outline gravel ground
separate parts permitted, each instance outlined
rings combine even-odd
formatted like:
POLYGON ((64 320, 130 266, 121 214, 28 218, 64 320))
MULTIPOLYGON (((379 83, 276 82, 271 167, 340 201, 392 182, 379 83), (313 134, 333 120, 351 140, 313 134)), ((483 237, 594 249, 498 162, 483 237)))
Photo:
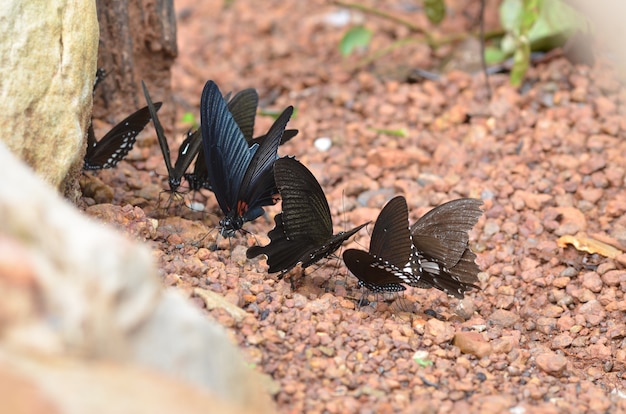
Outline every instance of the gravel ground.
MULTIPOLYGON (((264 109, 279 110, 292 103, 299 111, 288 127, 300 129, 300 134, 278 150, 281 155, 294 155, 311 169, 325 189, 337 231, 375 219, 385 202, 398 193, 407 197, 411 223, 435 205, 460 197, 482 198, 485 213, 469 236, 478 258, 481 291, 473 291, 460 301, 435 290, 410 289, 401 295, 384 297, 369 295, 365 306, 357 306, 363 294, 340 260, 324 260, 319 268, 291 272, 298 288, 267 273, 265 259, 245 260, 245 248, 257 242, 265 244, 279 206, 268 208, 266 216, 246 225, 249 234, 218 242, 219 250, 214 249, 219 207, 210 192, 184 196, 205 205, 206 213, 191 211, 165 194, 166 172, 153 131, 145 132, 127 161, 84 182, 87 211, 152 244, 166 286, 174 286, 228 329, 256 368, 266 374, 281 413, 481 412, 490 413, 614 412, 626 409, 624 372, 626 291, 626 206, 624 90, 602 58, 592 70, 557 58, 530 69, 521 92, 509 86, 506 74, 491 76, 493 96, 489 102, 483 76, 453 70, 437 81, 406 82, 407 68, 429 68, 451 49, 443 46, 435 55, 422 43, 414 42, 369 65, 354 70, 362 55, 343 60, 336 47, 346 27, 335 27, 331 17, 363 21, 376 32, 371 48, 379 49, 410 32, 396 24, 354 12, 346 14, 328 2, 269 2, 263 11, 251 0, 236 0, 226 9, 220 1, 177 0, 179 58, 173 72, 173 87, 180 117, 186 110, 198 116, 199 95, 206 79, 214 79, 224 92, 256 87, 264 109), (330 137, 332 148, 321 152, 313 143, 319 137, 330 137), (379 130, 407 130, 407 137, 392 136, 379 130), (215 303, 209 292, 222 294, 228 304, 215 303)), ((446 1, 453 8, 440 33, 466 31, 478 8, 460 1, 446 1)), ((421 12, 400 9, 405 2, 387 1, 385 7, 419 24, 426 24, 421 12)), ((368 231, 362 230, 346 247, 366 248, 369 244, 368 231)), ((187 125, 171 127, 169 137, 176 148, 187 125)), ((257 134, 265 132, 273 119, 261 116, 257 120, 257 134)))

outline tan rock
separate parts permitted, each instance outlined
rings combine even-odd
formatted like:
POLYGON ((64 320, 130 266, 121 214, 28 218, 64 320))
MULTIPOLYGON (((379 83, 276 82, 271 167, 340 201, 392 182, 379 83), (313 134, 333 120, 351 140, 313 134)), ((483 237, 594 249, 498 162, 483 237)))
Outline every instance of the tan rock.
POLYGON ((539 354, 536 358, 536 363, 539 368, 543 371, 551 375, 556 376, 560 376, 566 367, 567 365, 567 359, 562 355, 552 352, 544 352, 546 353, 539 354))
POLYGON ((95 75, 99 34, 95 2, 76 2, 65 0, 38 0, 32 1, 6 0, 0 10, 0 53, 3 57, 0 61, 0 71, 3 77, 0 88, 0 135, 9 148, 36 171, 38 175, 57 188, 63 187, 63 181, 72 167, 77 171, 82 167, 83 140, 91 115, 93 79, 95 75))
POLYGON ((460 332, 457 332, 454 336, 453 344, 459 348, 462 353, 475 355, 479 358, 487 356, 492 352, 492 347, 484 338, 481 333, 469 331, 464 331, 460 332))

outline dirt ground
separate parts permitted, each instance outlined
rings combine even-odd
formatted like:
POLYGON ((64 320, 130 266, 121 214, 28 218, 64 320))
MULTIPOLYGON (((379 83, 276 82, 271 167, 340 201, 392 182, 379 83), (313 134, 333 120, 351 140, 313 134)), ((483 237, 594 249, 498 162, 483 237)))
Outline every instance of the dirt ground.
MULTIPOLYGON (((361 22, 375 31, 370 51, 380 50, 401 38, 422 39, 397 23, 341 8, 325 1, 265 1, 263 10, 255 1, 176 0, 179 54, 172 80, 179 120, 186 111, 198 118, 200 92, 207 79, 214 79, 224 92, 256 87, 264 110, 279 110, 293 104, 298 111, 287 127, 300 129, 299 135, 278 150, 280 155, 294 155, 312 170, 326 192, 337 232, 376 218, 384 203, 398 193, 407 197, 411 223, 435 205, 460 197, 482 198, 485 212, 471 234, 471 246, 478 256, 480 287, 460 301, 435 290, 408 289, 404 294, 385 298, 368 295, 366 305, 357 307, 363 293, 340 260, 326 260, 308 270, 293 292, 289 281, 268 274, 264 258, 245 260, 245 249, 257 242, 265 244, 280 206, 268 207, 266 216, 244 226, 249 234, 215 242, 220 212, 212 193, 185 194, 184 200, 170 200, 166 192, 166 170, 152 129, 147 129, 128 158, 115 169, 94 174, 85 197, 88 213, 113 223, 153 246, 165 286, 174 286, 228 329, 254 368, 265 374, 281 413, 316 413, 469 412, 492 413, 614 412, 626 409, 625 350, 626 232, 626 144, 625 91, 600 53, 593 69, 557 58, 531 68, 521 89, 511 88, 506 73, 491 76, 492 100, 475 65, 455 55, 452 61, 468 71, 452 70, 435 82, 417 77, 412 69, 438 70, 439 64, 456 49, 446 44, 434 53, 418 39, 373 62, 363 65, 366 52, 342 59, 337 46, 347 26, 361 22), (565 235, 582 244, 584 235, 601 246, 585 250, 561 243, 565 235), (216 292, 241 309, 213 303, 205 292, 216 292), (314 144, 319 137, 329 137, 333 145, 325 152, 314 144), (194 212, 184 206, 195 200, 206 212, 194 212), (406 129, 406 137, 380 131, 406 129)), ((441 28, 431 28, 415 2, 389 1, 377 5, 443 36, 475 29, 478 1, 445 1, 451 8, 441 28)), ((175 149, 189 125, 179 121, 167 134, 175 149)), ((343 247, 368 247, 370 226, 343 247)), ((264 133, 273 121, 267 116, 257 117, 256 134, 264 133)), ((290 276, 301 278, 299 269, 290 276)))

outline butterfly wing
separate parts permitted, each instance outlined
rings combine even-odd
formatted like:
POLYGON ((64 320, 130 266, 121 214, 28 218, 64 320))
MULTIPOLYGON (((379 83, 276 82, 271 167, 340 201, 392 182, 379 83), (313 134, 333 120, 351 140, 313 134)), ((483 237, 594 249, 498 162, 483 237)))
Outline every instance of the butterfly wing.
POLYGON ((476 275, 478 268, 474 262, 475 256, 468 248, 458 262, 461 266, 462 274, 457 273, 454 268, 449 269, 436 259, 428 256, 421 252, 416 250, 412 256, 411 266, 414 279, 408 282, 409 285, 420 288, 430 288, 434 287, 458 298, 462 299, 466 291, 480 288, 471 282, 478 282, 476 275))
POLYGON ((282 218, 283 213, 275 215, 275 227, 267 234, 271 242, 265 246, 252 246, 247 250, 246 255, 249 259, 256 257, 262 254, 267 255, 268 273, 275 273, 280 272, 280 277, 292 270, 300 262, 300 257, 306 253, 310 248, 308 240, 295 240, 289 239, 286 235, 282 218))
POLYGON ((282 213, 275 216, 275 228, 268 233, 271 241, 266 247, 254 246, 248 249, 246 257, 251 258, 262 254, 266 255, 270 273, 281 272, 281 276, 287 273, 305 258, 314 250, 332 237, 332 224, 329 207, 324 194, 318 182, 309 170, 294 158, 284 157, 275 161, 273 166, 276 185, 281 195, 282 201, 282 213))
POLYGON ((411 242, 408 219, 408 210, 405 198, 402 196, 397 196, 390 200, 381 211, 375 223, 370 242, 370 253, 379 258, 383 258, 397 267, 402 268, 408 263, 411 253, 411 242))
POLYGON ((285 231, 289 239, 299 240, 303 239, 310 240, 312 247, 323 244, 333 236, 333 229, 330 209, 323 191, 319 183, 310 171, 296 159, 287 157, 276 160, 274 164, 274 172, 276 184, 282 199, 283 221, 285 231))
MULTIPOLYGON (((285 143, 289 141, 298 134, 299 130, 295 129, 286 129, 284 132, 279 144, 279 145, 283 145, 285 143)), ((259 145, 266 139, 267 135, 267 134, 254 138, 251 143, 258 143, 259 145)))
POLYGON ((268 233, 271 243, 263 247, 257 246, 251 247, 246 254, 250 259, 264 253, 267 257, 270 273, 281 272, 281 277, 292 269, 299 263, 305 268, 331 254, 347 239, 368 223, 365 223, 349 231, 333 235, 332 221, 329 207, 321 187, 313 175, 307 168, 294 158, 285 157, 274 161, 274 173, 276 185, 281 195, 283 212, 275 217, 276 227, 268 233))
POLYGON ((413 239, 413 243, 419 250, 440 261, 448 268, 454 267, 462 257, 468 245, 469 237, 468 232, 474 227, 482 213, 480 207, 483 201, 476 199, 464 198, 445 203, 432 209, 417 221, 410 229, 413 239), (432 242, 434 237, 439 243, 432 242))
POLYGON ((227 215, 236 209, 238 196, 240 187, 256 148, 249 148, 247 142, 229 110, 218 87, 213 81, 209 80, 204 87, 201 99, 201 129, 204 152, 208 175, 212 188, 222 212, 227 215))
POLYGON ((227 106, 244 137, 250 146, 253 144, 252 140, 258 103, 258 94, 256 90, 251 88, 238 92, 233 98, 229 100, 227 106))
MULTIPOLYGON (((129 152, 133 147, 137 136, 149 122, 151 116, 151 112, 148 107, 144 107, 135 112, 113 127, 100 141, 96 142, 95 137, 88 132, 88 141, 87 150, 84 159, 84 164, 83 169, 88 170, 95 170, 115 167, 129 152)), ((159 101, 155 106, 155 112, 162 106, 159 101)))
POLYGON ((103 68, 98 68, 95 76, 93 88, 93 93, 95 93, 96 89, 100 83, 104 80, 107 75, 105 69, 103 68))
MULTIPOLYGON (((212 188, 209 181, 207 168, 205 159, 205 155, 202 147, 198 150, 198 154, 195 163, 194 169, 192 173, 184 174, 185 179, 189 182, 189 188, 193 191, 197 191, 203 188, 211 190, 212 188)), ((201 137, 201 130, 197 130, 193 133, 189 133, 191 137, 191 135, 196 134, 200 134, 200 142, 202 142, 201 137)))
POLYGON ((196 130, 195 132, 189 133, 186 139, 181 144, 178 155, 172 173, 169 178, 170 182, 170 187, 174 186, 179 187, 182 178, 193 161, 200 152, 202 145, 201 130, 196 130))
POLYGON ((243 217, 248 221, 255 219, 263 213, 262 207, 275 204, 276 185, 273 166, 277 158, 277 152, 280 141, 286 125, 290 118, 294 108, 290 106, 283 111, 274 123, 268 132, 267 137, 258 147, 251 160, 242 181, 237 199, 238 201, 238 214, 243 217))
POLYGON ((166 166, 168 172, 168 176, 172 175, 173 168, 171 162, 170 150, 164 132, 164 130, 159 120, 155 109, 145 84, 142 79, 142 82, 141 82, 144 94, 150 113, 158 140, 166 166))
POLYGON ((407 289, 402 285, 403 279, 397 275, 403 275, 403 273, 392 265, 386 266, 370 253, 361 250, 353 249, 348 249, 343 254, 343 259, 350 272, 359 279, 359 285, 377 293, 388 292, 397 292, 407 289))
POLYGON ((474 260, 476 256, 469 248, 468 243, 469 237, 468 233, 476 223, 482 212, 479 207, 483 204, 481 200, 467 198, 451 201, 436 207, 421 218, 411 228, 413 247, 411 259, 411 266, 416 279, 411 285, 423 288, 434 287, 459 298, 463 298, 466 291, 478 287, 474 283, 478 282, 477 274, 479 269, 474 260))
POLYGON ((345 241, 368 223, 362 224, 346 232, 340 232, 334 236, 330 210, 324 192, 313 174, 302 164, 293 158, 281 158, 275 162, 274 168, 275 170, 276 184, 282 199, 283 220, 286 237, 290 240, 298 241, 293 243, 293 255, 299 257, 298 262, 305 268, 334 253, 341 245, 345 241))

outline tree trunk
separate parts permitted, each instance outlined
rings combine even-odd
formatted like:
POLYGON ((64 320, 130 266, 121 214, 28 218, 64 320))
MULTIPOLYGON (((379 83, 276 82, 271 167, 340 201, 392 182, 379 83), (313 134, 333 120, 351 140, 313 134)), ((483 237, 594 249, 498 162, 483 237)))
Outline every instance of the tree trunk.
POLYGON ((105 81, 100 84, 94 100, 93 116, 112 121, 118 121, 146 104, 140 84, 142 79, 146 82, 153 101, 164 101, 159 117, 166 128, 174 123, 174 103, 171 92, 171 67, 177 55, 176 32, 176 24, 173 0, 97 0, 97 11, 100 28, 100 38, 98 56, 98 68, 104 68, 107 74, 105 81))

